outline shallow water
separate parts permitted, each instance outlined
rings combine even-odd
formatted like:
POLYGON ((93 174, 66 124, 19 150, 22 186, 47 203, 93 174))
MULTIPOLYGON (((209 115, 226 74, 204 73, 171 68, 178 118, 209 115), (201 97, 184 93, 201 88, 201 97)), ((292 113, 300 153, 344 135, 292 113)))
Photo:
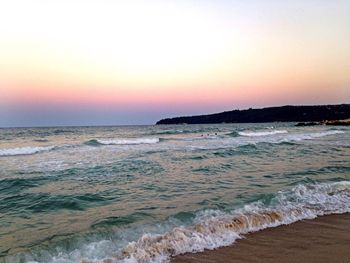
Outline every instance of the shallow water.
POLYGON ((164 126, 25 128, 0 129, 0 262, 62 262, 97 261, 109 258, 114 261, 164 262, 172 255, 230 244, 243 233, 331 213, 350 212, 350 129, 345 127, 316 126, 312 127, 294 127, 294 123, 254 124, 188 125, 164 126))

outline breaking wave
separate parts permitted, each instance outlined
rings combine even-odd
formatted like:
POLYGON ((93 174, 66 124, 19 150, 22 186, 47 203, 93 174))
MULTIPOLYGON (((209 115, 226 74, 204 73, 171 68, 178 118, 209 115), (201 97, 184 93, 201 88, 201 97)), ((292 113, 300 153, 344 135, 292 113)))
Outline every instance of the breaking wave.
POLYGON ((93 139, 86 142, 84 143, 87 145, 95 146, 102 145, 129 145, 148 144, 153 144, 161 142, 159 138, 129 138, 127 139, 112 139, 108 140, 98 139, 93 139))
POLYGON ((272 136, 260 137, 264 139, 260 139, 259 137, 256 137, 257 142, 265 142, 281 144, 280 143, 296 142, 315 139, 327 136, 339 134, 343 134, 344 132, 345 131, 335 130, 328 130, 330 131, 316 132, 296 133, 288 133, 287 135, 283 136, 272 136))
POLYGON ((277 193, 273 198, 266 203, 262 200, 246 205, 242 208, 229 213, 210 210, 198 213, 194 221, 194 225, 187 227, 177 227, 162 235, 158 235, 144 234, 139 240, 130 243, 114 256, 103 260, 108 260, 108 262, 165 262, 169 261, 170 257, 188 252, 199 252, 205 249, 212 249, 231 244, 243 234, 258 231, 267 228, 288 224, 305 219, 312 219, 324 215, 350 212, 350 181, 343 181, 341 182, 316 184, 310 185, 299 185, 295 187, 290 191, 282 192, 277 193))
POLYGON ((288 133, 288 131, 284 130, 271 130, 269 131, 259 131, 255 132, 247 131, 238 132, 239 135, 244 136, 253 137, 264 136, 268 136, 277 134, 281 134, 288 133))
POLYGON ((25 155, 29 155, 34 154, 45 151, 49 151, 55 148, 57 146, 44 146, 40 147, 24 147, 10 148, 6 148, 0 149, 0 156, 6 156, 25 155))
POLYGON ((221 130, 215 127, 209 128, 208 127, 206 128, 188 129, 184 129, 168 130, 164 130, 153 133, 156 135, 169 135, 186 134, 192 134, 201 133, 205 134, 218 132, 221 130))
POLYGON ((294 135, 293 140, 297 141, 301 140, 305 140, 309 139, 318 138, 331 135, 342 134, 346 132, 339 130, 330 130, 328 131, 320 132, 306 133, 298 134, 294 135))
POLYGON ((245 234, 268 228, 289 224, 305 219, 313 219, 319 216, 331 214, 338 214, 350 212, 350 181, 338 181, 340 182, 300 184, 287 191, 280 191, 274 195, 266 195, 261 199, 229 212, 224 212, 220 210, 204 210, 196 213, 190 225, 176 227, 162 234, 154 234, 148 233, 144 234, 137 240, 129 243, 120 250, 114 252, 107 252, 108 257, 101 257, 101 251, 107 241, 103 240, 89 245, 89 258, 85 258, 77 249, 69 253, 61 253, 51 258, 50 262, 65 262, 124 263, 154 263, 169 262, 172 256, 190 252, 200 252, 206 249, 213 249, 224 246, 230 245, 245 234))

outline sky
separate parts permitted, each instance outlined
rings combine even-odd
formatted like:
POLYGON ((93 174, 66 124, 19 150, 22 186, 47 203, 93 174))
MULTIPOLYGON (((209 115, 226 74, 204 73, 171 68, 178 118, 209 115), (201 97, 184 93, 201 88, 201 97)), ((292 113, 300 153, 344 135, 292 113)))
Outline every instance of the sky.
POLYGON ((242 1, 172 0, 153 1, 81 0, 0 0, 0 127, 17 126, 104 125, 152 124, 165 117, 211 113, 229 110, 284 105, 302 105, 350 103, 350 0, 344 0, 246 0, 242 1))

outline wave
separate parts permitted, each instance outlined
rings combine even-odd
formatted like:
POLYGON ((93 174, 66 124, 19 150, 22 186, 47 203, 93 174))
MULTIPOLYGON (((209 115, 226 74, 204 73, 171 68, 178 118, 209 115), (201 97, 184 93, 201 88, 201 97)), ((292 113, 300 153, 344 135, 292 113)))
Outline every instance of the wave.
POLYGON ((86 262, 168 262, 171 256, 177 255, 190 252, 198 252, 208 249, 213 249, 232 244, 244 234, 261 230, 267 228, 288 224, 305 219, 312 219, 322 215, 343 213, 350 212, 350 181, 340 181, 342 182, 325 183, 302 185, 298 185, 289 191, 280 191, 272 198, 268 200, 261 200, 248 204, 241 208, 228 213, 217 210, 207 210, 198 212, 193 221, 194 225, 176 227, 164 234, 145 234, 136 241, 130 243, 111 257, 93 261, 82 260, 86 262))
POLYGON ((289 132, 285 130, 271 130, 269 131, 259 131, 255 132, 247 131, 238 132, 239 135, 244 136, 253 137, 264 136, 268 136, 278 134, 284 134, 289 132))
POLYGON ((109 140, 95 139, 90 140, 84 143, 87 145, 93 146, 104 145, 129 145, 148 144, 153 144, 161 142, 159 138, 128 138, 126 139, 113 139, 109 140))
POLYGON ((330 130, 328 131, 318 132, 299 134, 294 136, 293 140, 297 140, 296 141, 300 140, 311 139, 318 138, 326 136, 339 134, 343 134, 346 132, 339 130, 330 130))
MULTIPOLYGON (((238 148, 246 146, 250 147, 253 145, 266 144, 272 144, 293 145, 298 142, 302 141, 315 139, 327 136, 346 133, 344 131, 338 130, 327 130, 329 131, 311 132, 291 132, 285 133, 282 131, 279 132, 273 131, 276 135, 264 136, 242 136, 237 132, 226 133, 225 135, 196 137, 188 138, 182 138, 172 139, 170 140, 185 141, 189 142, 186 146, 182 145, 179 147, 187 147, 192 150, 210 150, 219 149, 234 148, 238 148)), ((344 145, 343 141, 341 145, 344 145)))
POLYGON ((257 143, 262 142, 264 142, 276 144, 282 144, 296 142, 307 140, 310 140, 333 135, 346 133, 344 131, 338 130, 328 130, 330 131, 316 132, 297 133, 289 134, 283 137, 279 136, 278 137, 270 136, 266 137, 266 139, 260 140, 257 137, 257 143))
MULTIPOLYGON (((64 252, 60 250, 44 250, 39 253, 19 255, 7 258, 10 260, 22 258, 26 261, 37 262, 86 262, 132 263, 136 262, 151 263, 169 262, 170 258, 177 255, 190 252, 194 253, 209 249, 230 245, 247 233, 253 232, 272 227, 289 224, 305 219, 310 219, 329 214, 338 214, 350 212, 350 181, 343 181, 323 183, 309 181, 297 185, 289 190, 279 192, 273 195, 269 194, 264 195, 257 201, 252 202, 242 207, 229 212, 220 210, 204 210, 194 213, 180 212, 180 218, 185 214, 185 220, 176 221, 178 214, 163 223, 159 222, 154 227, 140 226, 143 230, 134 227, 122 229, 123 240, 118 239, 114 240, 106 239, 91 241, 74 248, 71 252, 64 252), (125 243, 129 234, 135 237, 135 241, 125 243), (151 231, 161 234, 147 233, 147 228, 151 231), (122 248, 118 248, 120 243, 125 244, 122 248), (40 256, 43 252, 45 259, 40 256)), ((106 224, 125 224, 123 218, 110 218, 106 224)))
POLYGON ((104 145, 98 141, 100 140, 94 139, 90 139, 92 140, 89 140, 83 143, 86 145, 93 146, 97 146, 104 145))
POLYGON ((127 260, 133 262, 158 262, 170 257, 176 255, 188 252, 198 252, 207 249, 211 249, 232 244, 242 234, 250 232, 258 231, 265 228, 288 224, 304 219, 311 219, 321 215, 336 213, 350 212, 350 182, 345 181, 336 183, 313 185, 310 186, 300 185, 296 187, 290 192, 280 192, 270 202, 270 207, 268 207, 261 201, 250 204, 241 209, 234 211, 231 215, 216 211, 206 211, 199 214, 196 219, 197 223, 193 226, 187 227, 178 227, 163 235, 151 235, 147 234, 141 237, 138 241, 130 243, 117 255, 116 260, 127 260))
POLYGON ((211 134, 220 132, 220 129, 216 127, 208 127, 204 128, 188 129, 164 130, 158 131, 153 133, 153 135, 169 135, 186 134, 195 134, 200 133, 207 134, 211 134))
POLYGON ((247 144, 247 145, 252 144, 254 145, 260 143, 284 144, 291 144, 295 142, 314 139, 338 134, 343 134, 346 132, 339 130, 331 130, 319 132, 290 133, 286 134, 288 132, 281 130, 282 131, 276 130, 277 131, 265 132, 258 132, 250 133, 238 132, 239 133, 233 132, 229 134, 226 134, 226 136, 231 137, 239 137, 237 138, 231 138, 236 142, 240 141, 244 144, 238 144, 240 147, 247 144), (281 136, 270 136, 276 134, 285 134, 281 136), (245 137, 248 139, 242 141, 240 140, 245 137), (238 136, 244 134, 242 137, 238 136))
POLYGON ((10 148, 6 148, 0 149, 0 156, 8 156, 25 155, 29 155, 34 154, 45 151, 49 151, 57 147, 55 146, 45 146, 39 147, 39 146, 37 147, 24 147, 10 148))
POLYGON ((233 131, 227 134, 226 135, 230 137, 238 137, 240 135, 239 132, 235 131, 233 131))

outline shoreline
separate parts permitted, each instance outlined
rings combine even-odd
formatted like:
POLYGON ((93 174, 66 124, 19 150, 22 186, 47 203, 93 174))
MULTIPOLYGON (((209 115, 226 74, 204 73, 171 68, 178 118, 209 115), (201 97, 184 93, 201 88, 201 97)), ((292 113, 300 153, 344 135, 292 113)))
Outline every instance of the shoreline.
POLYGON ((210 262, 216 262, 220 263, 231 262, 244 263, 242 262, 257 263, 277 262, 281 263, 304 262, 326 263, 330 262, 343 263, 350 262, 350 213, 340 214, 328 215, 309 220, 304 220, 289 224, 250 233, 245 235, 230 246, 220 248, 197 253, 188 253, 171 258, 171 263, 210 262))

